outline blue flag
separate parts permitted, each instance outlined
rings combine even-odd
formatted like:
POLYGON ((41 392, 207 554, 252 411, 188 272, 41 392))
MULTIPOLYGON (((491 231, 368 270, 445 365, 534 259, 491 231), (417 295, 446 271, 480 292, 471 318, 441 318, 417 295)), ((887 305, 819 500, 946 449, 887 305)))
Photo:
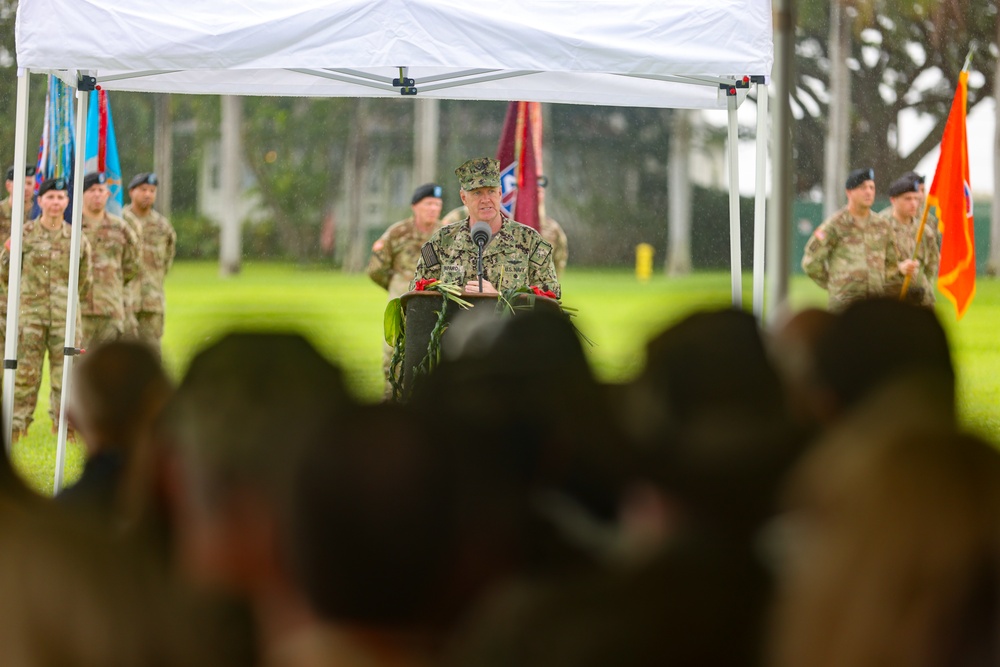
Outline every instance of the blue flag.
POLYGON ((106 208, 109 213, 120 216, 123 208, 123 184, 112 114, 107 92, 103 90, 90 91, 88 110, 84 173, 105 172, 106 184, 110 192, 106 208))
MULTIPOLYGON (((43 128, 36 166, 36 189, 42 181, 52 178, 66 178, 69 183, 69 193, 71 200, 64 215, 67 222, 72 220, 73 167, 74 163, 74 122, 75 116, 74 92, 72 88, 56 77, 49 75, 43 128)), ((38 217, 40 211, 36 202, 31 213, 30 218, 38 217)))

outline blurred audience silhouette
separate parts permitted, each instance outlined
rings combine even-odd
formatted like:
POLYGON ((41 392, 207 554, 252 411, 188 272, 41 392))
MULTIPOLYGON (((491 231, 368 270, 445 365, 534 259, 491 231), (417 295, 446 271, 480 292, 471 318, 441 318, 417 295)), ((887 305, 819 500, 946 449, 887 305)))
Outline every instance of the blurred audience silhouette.
POLYGON ((256 665, 266 667, 654 666, 975 665, 997 663, 1000 566, 1000 455, 993 445, 963 431, 956 410, 956 376, 947 337, 934 311, 897 300, 858 301, 836 314, 814 308, 790 314, 766 332, 750 314, 730 309, 696 312, 650 339, 641 371, 629 382, 605 385, 595 379, 581 335, 563 313, 526 311, 502 317, 487 306, 452 315, 435 370, 416 376, 405 403, 363 404, 353 396, 341 370, 298 333, 230 333, 200 351, 174 390, 154 354, 134 343, 113 343, 85 355, 74 371, 69 417, 87 446, 84 473, 52 503, 26 488, 6 456, 0 463, 0 644, 12 665, 256 665))

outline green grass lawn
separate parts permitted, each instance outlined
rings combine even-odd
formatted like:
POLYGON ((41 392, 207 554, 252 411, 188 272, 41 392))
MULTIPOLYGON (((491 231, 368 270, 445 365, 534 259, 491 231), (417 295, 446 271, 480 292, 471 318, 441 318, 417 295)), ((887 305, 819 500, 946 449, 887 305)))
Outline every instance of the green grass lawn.
MULTIPOLYGON (((179 380, 193 355, 229 330, 295 330, 308 336, 317 346, 342 365, 357 395, 375 401, 381 396, 382 317, 386 294, 363 275, 347 275, 333 270, 277 264, 248 264, 237 278, 220 278, 215 264, 183 262, 176 265, 167 280, 168 308, 163 359, 171 375, 179 380)), ((626 381, 642 367, 645 341, 664 327, 694 310, 727 306, 731 298, 727 273, 700 273, 680 279, 657 276, 645 283, 637 282, 630 270, 570 270, 563 280, 564 305, 578 309, 577 326, 595 344, 587 350, 598 378, 607 381, 626 381)), ((976 298, 964 320, 956 323, 952 306, 942 299, 937 309, 950 335, 959 372, 961 412, 970 428, 1000 442, 1000 421, 995 407, 1000 396, 1000 348, 995 344, 1000 321, 1000 281, 980 279, 976 298)), ((13 450, 15 464, 35 488, 51 493, 55 456, 55 440, 48 417, 48 380, 42 387, 34 426, 13 450)), ((795 307, 824 304, 826 294, 799 275, 792 280, 791 301, 795 307)), ((75 480, 81 469, 82 453, 77 445, 69 445, 65 481, 75 480)), ((750 305, 750 276, 744 280, 745 304, 750 305)))

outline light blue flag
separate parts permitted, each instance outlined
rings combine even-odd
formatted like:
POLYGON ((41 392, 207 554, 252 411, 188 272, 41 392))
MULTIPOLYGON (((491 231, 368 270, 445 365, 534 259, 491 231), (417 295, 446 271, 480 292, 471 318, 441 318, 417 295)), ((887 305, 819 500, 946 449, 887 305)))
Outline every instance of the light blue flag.
POLYGON ((121 215, 123 204, 123 182, 110 102, 106 91, 91 91, 89 99, 84 173, 103 171, 105 173, 110 194, 107 204, 107 211, 114 215, 121 215))

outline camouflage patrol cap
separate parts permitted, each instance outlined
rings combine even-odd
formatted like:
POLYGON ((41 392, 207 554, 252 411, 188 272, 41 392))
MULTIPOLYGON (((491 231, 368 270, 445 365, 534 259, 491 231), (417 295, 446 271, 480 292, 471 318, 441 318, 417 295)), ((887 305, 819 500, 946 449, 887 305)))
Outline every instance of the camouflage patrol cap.
POLYGON ((461 190, 469 191, 484 187, 500 187, 500 168, 499 161, 492 158, 483 157, 469 160, 456 169, 455 173, 459 179, 461 190))

